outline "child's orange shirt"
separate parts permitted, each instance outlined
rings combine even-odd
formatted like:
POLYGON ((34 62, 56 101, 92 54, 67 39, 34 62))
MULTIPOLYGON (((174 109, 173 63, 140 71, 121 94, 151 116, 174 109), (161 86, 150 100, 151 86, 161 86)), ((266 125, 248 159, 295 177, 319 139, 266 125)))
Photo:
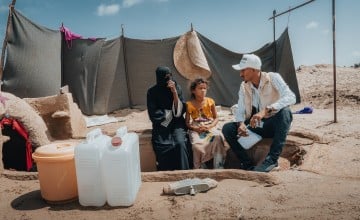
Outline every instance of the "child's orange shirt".
POLYGON ((198 118, 201 116, 203 117, 201 118, 206 118, 208 119, 213 118, 212 107, 213 106, 215 106, 215 101, 211 98, 205 97, 205 104, 200 108, 202 109, 196 109, 196 108, 192 103, 191 101, 187 101, 186 103, 187 107, 187 111, 190 115, 193 120, 198 118))

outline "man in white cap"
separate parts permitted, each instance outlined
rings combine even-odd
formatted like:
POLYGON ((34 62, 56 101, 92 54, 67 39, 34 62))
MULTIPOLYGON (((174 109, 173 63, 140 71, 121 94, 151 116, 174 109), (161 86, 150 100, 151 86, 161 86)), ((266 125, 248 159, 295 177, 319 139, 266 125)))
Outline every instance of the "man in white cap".
POLYGON ((253 54, 244 54, 239 64, 233 65, 234 69, 240 71, 240 75, 243 80, 240 86, 239 92, 238 107, 235 116, 236 122, 231 122, 224 125, 222 131, 225 138, 234 152, 242 163, 242 169, 247 170, 251 170, 261 172, 268 172, 278 166, 278 159, 282 151, 292 120, 292 115, 289 106, 296 103, 296 99, 294 94, 282 78, 279 73, 271 72, 262 72, 261 67, 262 63, 259 57, 253 54), (264 138, 272 138, 273 141, 270 147, 270 151, 263 162, 259 165, 254 167, 253 162, 248 156, 246 150, 238 143, 238 138, 248 136, 248 129, 258 134, 264 138))

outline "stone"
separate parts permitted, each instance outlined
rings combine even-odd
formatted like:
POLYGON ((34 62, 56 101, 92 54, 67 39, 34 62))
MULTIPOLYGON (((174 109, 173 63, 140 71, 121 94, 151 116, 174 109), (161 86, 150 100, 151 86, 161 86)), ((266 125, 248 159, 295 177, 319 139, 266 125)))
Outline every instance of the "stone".
POLYGON ((57 95, 37 98, 27 98, 25 99, 36 111, 44 120, 48 128, 51 137, 57 140, 63 140, 71 138, 81 138, 85 137, 87 130, 86 123, 81 111, 73 100, 71 93, 61 93, 57 95))

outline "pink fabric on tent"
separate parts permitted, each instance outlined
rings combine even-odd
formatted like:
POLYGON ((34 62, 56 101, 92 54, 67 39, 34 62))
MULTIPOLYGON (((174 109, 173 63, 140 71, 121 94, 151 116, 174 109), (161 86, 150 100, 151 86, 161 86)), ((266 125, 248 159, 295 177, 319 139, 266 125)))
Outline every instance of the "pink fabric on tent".
MULTIPOLYGON (((81 35, 71 32, 70 29, 62 25, 60 28, 60 31, 64 33, 65 39, 67 43, 68 48, 71 48, 72 46, 72 40, 77 39, 83 39, 83 37, 81 35)), ((89 40, 96 41, 97 38, 93 37, 88 38, 89 40)))
POLYGON ((72 46, 72 40, 77 39, 82 39, 82 36, 74 33, 70 31, 70 29, 62 25, 60 28, 60 31, 64 33, 65 39, 67 43, 68 48, 71 48, 72 46))

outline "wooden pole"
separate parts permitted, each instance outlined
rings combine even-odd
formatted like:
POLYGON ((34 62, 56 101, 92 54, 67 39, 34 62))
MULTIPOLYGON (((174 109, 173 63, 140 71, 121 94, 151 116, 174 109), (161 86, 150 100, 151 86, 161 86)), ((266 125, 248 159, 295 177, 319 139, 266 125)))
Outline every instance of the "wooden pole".
POLYGON ((276 50, 276 27, 275 29, 276 25, 275 17, 276 13, 276 10, 273 10, 273 36, 274 52, 274 66, 273 71, 276 72, 277 72, 277 71, 276 64, 277 66, 276 55, 277 51, 276 50))
POLYGON ((16 2, 16 0, 12 0, 12 2, 9 6, 9 12, 8 16, 6 29, 2 49, 0 64, 0 79, 1 81, 0 86, 0 90, 1 92, 1 87, 3 74, 3 70, 5 57, 5 53, 7 45, 7 41, 9 32, 10 22, 11 15, 16 2))
POLYGON ((336 37, 335 24, 335 0, 332 0, 332 21, 333 39, 333 84, 334 82, 333 91, 333 95, 334 101, 333 99, 334 105, 334 123, 338 122, 337 121, 336 103, 336 40, 335 35, 336 37))
POLYGON ((123 50, 125 74, 127 85, 128 96, 129 106, 131 108, 133 108, 132 98, 132 94, 131 91, 129 78, 128 73, 127 59, 126 54, 126 45, 124 33, 124 26, 122 23, 121 28, 121 33, 122 31, 121 39, 122 45, 121 45, 123 50))

